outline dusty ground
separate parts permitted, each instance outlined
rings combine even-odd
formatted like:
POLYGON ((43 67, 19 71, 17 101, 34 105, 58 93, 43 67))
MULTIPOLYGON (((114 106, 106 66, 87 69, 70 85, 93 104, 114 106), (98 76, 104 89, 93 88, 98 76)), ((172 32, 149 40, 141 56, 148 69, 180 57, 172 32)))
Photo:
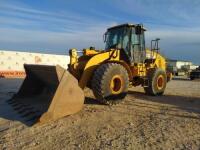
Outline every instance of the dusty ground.
POLYGON ((10 80, 0 79, 0 149, 82 149, 162 149, 200 149, 200 81, 178 80, 172 80, 167 86, 165 96, 153 97, 144 95, 142 88, 131 88, 124 102, 112 107, 101 105, 94 100, 90 91, 86 90, 86 103, 83 110, 77 114, 61 119, 55 122, 49 123, 41 126, 29 127, 17 113, 7 104, 5 100, 10 98, 20 85, 21 81, 17 80, 10 80))

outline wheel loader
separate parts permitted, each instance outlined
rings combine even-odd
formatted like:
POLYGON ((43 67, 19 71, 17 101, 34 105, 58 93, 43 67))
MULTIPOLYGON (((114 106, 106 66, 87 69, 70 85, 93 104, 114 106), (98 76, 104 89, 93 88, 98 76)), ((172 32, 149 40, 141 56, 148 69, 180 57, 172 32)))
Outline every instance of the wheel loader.
POLYGON ((31 115, 30 120, 35 118, 37 123, 42 123, 76 113, 82 109, 84 102, 84 88, 88 87, 92 90, 94 95, 99 102, 108 105, 116 104, 123 100, 127 94, 129 86, 142 86, 146 94, 154 96, 161 95, 164 93, 167 81, 166 64, 165 58, 159 53, 158 39, 152 40, 150 49, 145 48, 145 38, 144 34, 146 30, 142 24, 128 24, 117 25, 107 29, 106 33, 104 34, 105 50, 97 50, 93 47, 81 50, 82 55, 78 55, 79 51, 72 49, 69 50, 70 62, 67 69, 59 66, 46 66, 25 64, 24 66, 26 73, 26 77, 18 93, 8 102, 27 116, 31 115), (32 113, 25 112, 31 110, 32 113), (38 114, 32 117, 32 114, 38 114))

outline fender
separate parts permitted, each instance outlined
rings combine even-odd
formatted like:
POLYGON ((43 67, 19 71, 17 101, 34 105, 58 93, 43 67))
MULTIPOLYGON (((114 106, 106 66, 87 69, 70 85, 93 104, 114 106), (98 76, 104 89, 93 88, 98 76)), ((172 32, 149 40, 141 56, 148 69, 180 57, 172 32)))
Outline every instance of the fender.
POLYGON ((99 66, 98 65, 106 61, 106 62, 111 61, 119 61, 120 59, 120 50, 110 50, 110 51, 97 54, 90 58, 90 59, 87 63, 84 68, 83 73, 79 81, 79 86, 83 89, 85 88, 88 82, 91 78, 95 69, 99 66))
POLYGON ((125 61, 121 60, 119 61, 108 61, 108 63, 116 63, 121 65, 126 69, 129 76, 129 81, 131 81, 133 77, 133 74, 130 68, 130 67, 125 61))

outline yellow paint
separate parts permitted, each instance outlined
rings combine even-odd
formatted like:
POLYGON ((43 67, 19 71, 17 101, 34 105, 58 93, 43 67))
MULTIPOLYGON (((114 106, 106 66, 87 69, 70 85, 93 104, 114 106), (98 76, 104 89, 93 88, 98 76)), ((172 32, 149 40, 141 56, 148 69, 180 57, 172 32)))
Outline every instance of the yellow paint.
POLYGON ((71 65, 77 63, 78 59, 78 57, 77 50, 75 49, 71 49, 70 52, 70 63, 71 65))
POLYGON ((135 77, 143 77, 147 76, 149 69, 156 68, 160 68, 164 70, 166 70, 166 62, 164 57, 159 54, 155 52, 152 53, 151 51, 147 49, 146 52, 147 54, 151 54, 153 59, 154 57, 156 61, 145 63, 140 63, 136 64, 133 66, 131 66, 124 61, 126 60, 120 60, 120 50, 110 49, 112 50, 106 51, 98 51, 86 49, 83 51, 83 55, 78 58, 77 53, 75 49, 74 48, 70 56, 70 64, 69 68, 71 73, 79 80, 79 85, 82 89, 86 86, 87 86, 88 81, 92 79, 92 74, 93 76, 94 71, 100 64, 105 63, 118 63, 124 66, 126 69, 129 75, 129 80, 132 81, 134 76, 135 77))
POLYGON ((145 76, 146 76, 146 67, 144 63, 137 63, 139 64, 135 64, 134 66, 131 66, 131 69, 133 73, 133 77, 140 76, 140 77, 145 76))
POLYGON ((99 53, 100 53, 100 52, 96 50, 84 49, 83 51, 83 55, 85 55, 90 56, 95 55, 99 53))
POLYGON ((111 50, 107 52, 98 53, 100 54, 95 55, 89 59, 83 71, 83 73, 79 82, 79 86, 82 88, 84 88, 87 84, 88 81, 92 79, 91 78, 93 74, 95 68, 100 64, 109 60, 112 61, 119 61, 119 59, 120 51, 118 50, 111 50))
POLYGON ((113 76, 110 82, 110 87, 112 94, 120 94, 122 91, 124 83, 122 77, 120 75, 117 75, 113 76))
POLYGON ((160 68, 164 70, 166 70, 166 61, 164 57, 162 56, 160 56, 162 55, 156 52, 152 52, 148 49, 147 48, 146 53, 147 55, 151 55, 152 58, 155 59, 155 62, 151 64, 149 64, 150 68, 160 68))

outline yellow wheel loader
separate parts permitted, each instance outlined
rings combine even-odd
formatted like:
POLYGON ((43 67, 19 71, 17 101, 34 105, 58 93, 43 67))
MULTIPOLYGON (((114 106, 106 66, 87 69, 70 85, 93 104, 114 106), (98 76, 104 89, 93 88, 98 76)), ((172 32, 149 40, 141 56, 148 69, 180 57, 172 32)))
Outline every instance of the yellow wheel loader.
POLYGON ((94 95, 99 102, 110 105, 117 103, 124 99, 128 91, 129 86, 143 86, 146 94, 153 95, 162 95, 166 87, 167 79, 166 66, 166 62, 164 57, 160 55, 158 44, 159 39, 153 40, 151 42, 151 49, 145 49, 145 43, 144 32, 147 30, 140 24, 124 24, 116 26, 107 29, 107 31, 104 35, 105 46, 105 50, 97 50, 93 47, 81 51, 82 55, 78 57, 78 51, 74 49, 69 50, 70 59, 70 63, 67 70, 59 66, 25 65, 26 77, 19 91, 9 102, 20 110, 23 114, 28 106, 36 115, 29 119, 34 119, 39 117, 38 122, 45 122, 63 117, 77 112, 81 110, 84 103, 84 95, 83 90, 86 86, 93 91, 94 95))

